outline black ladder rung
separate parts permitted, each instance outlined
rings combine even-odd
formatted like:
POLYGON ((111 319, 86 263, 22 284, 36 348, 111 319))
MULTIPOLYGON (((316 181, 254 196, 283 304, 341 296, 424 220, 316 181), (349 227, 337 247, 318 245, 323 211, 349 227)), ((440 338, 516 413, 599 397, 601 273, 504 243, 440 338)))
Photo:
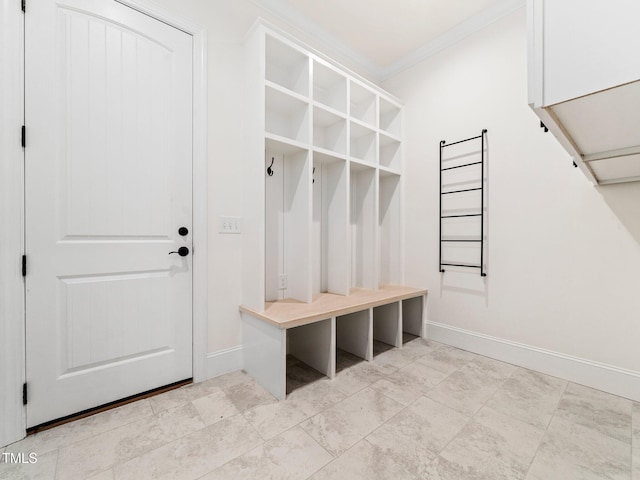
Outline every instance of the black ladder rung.
POLYGON ((455 215, 443 216, 440 218, 453 218, 472 217, 479 217, 483 215, 484 214, 465 214, 463 215, 455 215))
POLYGON ((443 148, 454 145, 462 143, 473 140, 478 139, 482 137, 482 135, 478 136, 477 136, 458 141, 451 143, 447 144, 444 140, 442 141, 441 142, 441 147, 443 148))
POLYGON ((479 191, 483 189, 480 187, 477 188, 467 189, 453 191, 447 192, 441 192, 441 195, 452 194, 465 192, 474 191, 479 191))
POLYGON ((442 242, 480 242, 483 240, 479 239, 441 239, 442 242))
POLYGON ((476 165, 480 165, 482 164, 481 160, 480 162, 475 162, 461 165, 442 169, 442 171, 445 171, 460 168, 476 165))
POLYGON ((481 268, 481 266, 477 265, 460 264, 442 263, 441 266, 449 266, 460 267, 477 268, 481 268))

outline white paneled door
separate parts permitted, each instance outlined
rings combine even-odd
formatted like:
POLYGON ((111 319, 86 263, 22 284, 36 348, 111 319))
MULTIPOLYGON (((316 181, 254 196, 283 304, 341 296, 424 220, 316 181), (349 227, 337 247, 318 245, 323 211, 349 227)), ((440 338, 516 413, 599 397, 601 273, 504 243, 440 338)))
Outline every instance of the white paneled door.
POLYGON ((27 426, 33 426, 192 376, 192 36, 112 0, 37 0, 28 2, 25 18, 25 108, 26 138, 25 161, 25 235, 27 259, 26 304, 27 426))

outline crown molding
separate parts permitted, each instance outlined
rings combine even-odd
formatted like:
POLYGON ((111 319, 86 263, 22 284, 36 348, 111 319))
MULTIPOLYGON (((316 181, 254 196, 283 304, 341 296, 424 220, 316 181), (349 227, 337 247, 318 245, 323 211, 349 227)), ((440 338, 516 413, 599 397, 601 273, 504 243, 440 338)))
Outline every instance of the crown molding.
POLYGON ((381 69, 377 78, 380 81, 384 81, 417 64, 435 54, 459 42, 465 38, 483 29, 503 17, 508 15, 525 6, 526 0, 505 0, 490 8, 486 9, 464 21, 410 53, 401 58, 387 67, 381 69))
POLYGON ((365 56, 348 46, 324 29, 281 0, 250 0, 255 4, 279 18, 293 28, 315 39, 333 51, 348 58, 365 73, 375 80, 381 82, 390 78, 441 51, 455 44, 472 34, 488 26, 501 18, 514 12, 525 5, 526 0, 505 0, 473 16, 386 67, 381 67, 365 56))

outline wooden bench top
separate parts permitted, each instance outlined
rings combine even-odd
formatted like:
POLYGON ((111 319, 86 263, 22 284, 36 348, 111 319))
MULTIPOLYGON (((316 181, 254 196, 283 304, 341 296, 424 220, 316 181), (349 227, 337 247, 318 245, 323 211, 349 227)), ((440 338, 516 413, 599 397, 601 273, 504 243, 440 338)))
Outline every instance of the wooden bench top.
POLYGON ((327 293, 322 293, 315 297, 313 303, 307 303, 295 300, 289 299, 265 303, 265 308, 263 312, 258 312, 245 306, 240 306, 240 311, 284 329, 288 329, 322 320, 355 312, 427 294, 427 290, 406 286, 388 285, 377 290, 359 289, 352 289, 350 295, 346 296, 327 293))

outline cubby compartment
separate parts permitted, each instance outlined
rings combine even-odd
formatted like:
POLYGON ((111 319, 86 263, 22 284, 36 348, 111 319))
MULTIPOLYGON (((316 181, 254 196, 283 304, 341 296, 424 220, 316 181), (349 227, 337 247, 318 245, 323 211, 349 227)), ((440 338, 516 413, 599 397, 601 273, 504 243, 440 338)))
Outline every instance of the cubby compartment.
POLYGON ((379 204, 378 217, 380 261, 379 265, 379 285, 402 284, 402 255, 401 202, 400 193, 401 187, 400 176, 380 170, 379 185, 379 204))
POLYGON ((306 382, 323 375, 332 378, 335 374, 335 355, 334 340, 335 336, 333 319, 322 320, 286 330, 287 337, 286 342, 287 354, 287 394, 306 382), (296 360, 306 365, 296 365, 296 360), (308 371, 310 366, 315 371, 308 371), (296 376, 296 372, 302 374, 296 376))
POLYGON ((347 154, 347 128, 346 119, 317 106, 313 108, 313 142, 314 146, 333 152, 339 153, 345 155, 347 154))
POLYGON ((301 100, 276 89, 267 86, 265 93, 265 126, 266 132, 292 140, 303 143, 309 143, 309 104, 301 100))
POLYGON ((404 342, 415 337, 423 337, 425 300, 423 296, 405 299, 401 301, 402 327, 403 333, 410 334, 402 337, 404 342))
POLYGON ((379 136, 379 164, 392 170, 399 171, 401 166, 401 144, 398 139, 385 134, 381 132, 379 136))
POLYGON ((309 57, 299 50, 269 35, 266 35, 266 48, 265 71, 266 80, 274 83, 306 97, 309 97, 309 57))
POLYGON ((356 159, 364 161, 368 163, 375 164, 376 160, 376 133, 372 130, 358 123, 352 121, 350 124, 350 156, 356 159))
POLYGON ((350 201, 351 205, 350 212, 351 260, 351 287, 374 289, 378 287, 376 254, 377 248, 376 187, 377 170, 351 161, 350 166, 350 201))
POLYGON ((285 143, 271 140, 266 142, 265 175, 265 301, 273 301, 290 298, 310 303, 312 296, 310 282, 311 275, 310 242, 312 172, 310 152, 285 143))
POLYGON ((347 163, 344 159, 318 152, 313 152, 313 218, 312 233, 313 237, 312 252, 313 259, 312 288, 314 294, 325 292, 348 296, 349 290, 349 278, 348 274, 349 258, 349 252, 345 247, 348 243, 349 228, 348 209, 348 186, 347 163))
POLYGON ((375 128, 376 126, 376 94, 358 83, 352 81, 350 84, 350 116, 375 128))
POLYGON ((399 301, 383 305, 373 308, 373 340, 395 347, 402 347, 401 305, 399 301))
POLYGON ((313 100, 345 114, 347 113, 347 81, 346 77, 330 67, 316 60, 313 64, 313 100))
POLYGON ((368 361, 373 360, 372 329, 372 308, 336 317, 336 348, 368 361))
POLYGON ((379 98, 379 129, 393 136, 399 136, 401 132, 401 107, 381 97, 379 98))

